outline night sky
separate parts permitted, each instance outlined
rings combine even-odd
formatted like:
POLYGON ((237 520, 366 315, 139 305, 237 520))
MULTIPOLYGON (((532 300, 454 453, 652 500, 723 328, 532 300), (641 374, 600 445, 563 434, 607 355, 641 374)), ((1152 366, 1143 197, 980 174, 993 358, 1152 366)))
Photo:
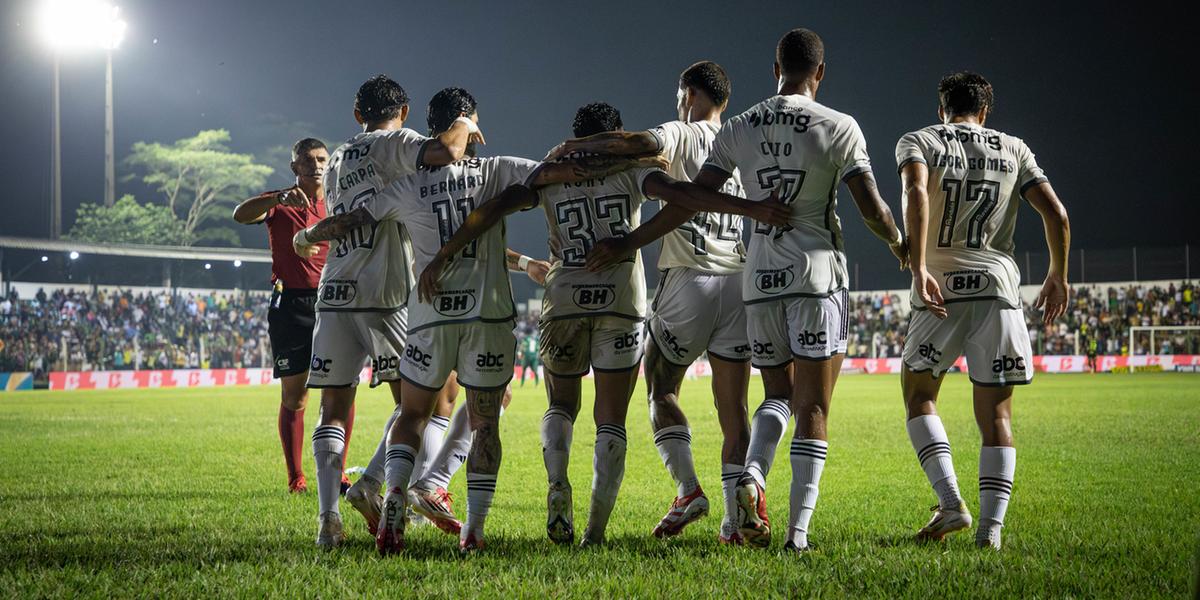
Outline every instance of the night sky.
MULTIPOLYGON (((301 136, 315 135, 333 146, 356 132, 351 103, 359 83, 375 73, 387 73, 405 86, 413 102, 409 126, 425 134, 425 103, 440 87, 463 85, 480 101, 481 126, 489 142, 480 153, 537 157, 569 134, 574 110, 584 102, 607 101, 621 110, 628 129, 644 129, 673 118, 678 72, 698 59, 716 60, 733 81, 730 116, 775 92, 771 69, 775 43, 786 30, 803 25, 818 32, 826 42, 827 75, 817 100, 856 117, 863 128, 884 198, 899 213, 899 188, 892 151, 898 136, 936 121, 936 81, 947 72, 969 68, 987 76, 996 88, 997 106, 989 125, 1026 139, 1069 209, 1076 248, 1197 245, 1198 213, 1192 183, 1197 98, 1188 25, 1143 3, 1117 12, 1091 3, 1083 13, 1052 2, 1021 4, 1006 2, 907 3, 697 2, 673 4, 651 2, 533 3, 511 2, 330 2, 125 0, 118 3, 130 29, 115 58, 116 147, 118 162, 136 140, 171 142, 210 127, 230 129, 235 150, 252 153, 277 170, 272 187, 287 184, 286 147, 301 136)), ((36 34, 33 0, 4 0, 0 46, 0 132, 6 193, 0 199, 0 234, 47 236, 50 192, 51 53, 36 34)), ((98 52, 62 58, 64 232, 80 203, 103 201, 103 55, 98 52)), ((839 203, 850 263, 860 265, 861 288, 902 287, 907 282, 883 246, 868 233, 844 188, 839 203)), ((533 256, 546 256, 545 225, 540 210, 511 217, 509 245, 533 256)), ((1017 249, 1044 252, 1040 221, 1032 209, 1024 209, 1018 226, 1017 249)), ((118 163, 118 196, 133 192, 141 202, 156 197, 118 163)), ((266 247, 263 228, 252 228, 244 235, 247 246, 266 247)))

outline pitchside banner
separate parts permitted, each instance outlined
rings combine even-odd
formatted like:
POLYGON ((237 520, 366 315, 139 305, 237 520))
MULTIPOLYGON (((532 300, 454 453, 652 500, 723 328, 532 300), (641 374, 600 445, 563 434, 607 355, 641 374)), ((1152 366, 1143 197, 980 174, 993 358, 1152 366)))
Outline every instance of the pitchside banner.
MULTIPOLYGON (((271 369, 188 369, 184 370, 60 372, 52 372, 50 376, 50 390, 218 387, 223 386, 276 384, 271 369)), ((1200 370, 1200 355, 1152 355, 1148 356, 1097 356, 1097 366, 1099 371, 1134 370, 1150 367, 1169 371, 1179 367, 1200 370)), ((1058 373, 1080 373, 1088 371, 1086 357, 1081 355, 1035 356, 1033 361, 1035 372, 1058 373)), ((846 358, 842 366, 843 372, 878 374, 899 374, 902 369, 901 358, 868 359, 864 358, 846 358)), ((711 371, 707 362, 702 360, 690 366, 689 377, 710 376, 711 371)), ((370 382, 370 371, 365 366, 359 378, 363 382, 370 382)), ((968 371, 965 359, 960 358, 955 365, 962 371, 968 371)))

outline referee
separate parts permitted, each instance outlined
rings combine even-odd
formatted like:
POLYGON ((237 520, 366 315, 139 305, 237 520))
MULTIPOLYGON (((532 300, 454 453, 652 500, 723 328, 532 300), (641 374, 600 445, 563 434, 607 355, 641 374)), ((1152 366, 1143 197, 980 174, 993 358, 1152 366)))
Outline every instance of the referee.
MULTIPOLYGON (((294 185, 286 189, 267 192, 244 201, 234 210, 233 219, 242 224, 266 223, 272 258, 272 278, 273 288, 268 315, 269 335, 273 354, 274 376, 281 380, 282 398, 278 418, 278 429, 287 468, 289 490, 294 493, 307 492, 307 486, 302 466, 303 442, 305 435, 303 419, 307 398, 306 382, 311 356, 311 345, 318 285, 328 248, 325 244, 313 246, 308 256, 302 258, 293 250, 292 239, 296 232, 316 223, 326 216, 322 181, 329 155, 325 143, 313 138, 304 138, 293 145, 290 168, 296 177, 294 185)), ((348 443, 353 418, 345 424, 348 443)))

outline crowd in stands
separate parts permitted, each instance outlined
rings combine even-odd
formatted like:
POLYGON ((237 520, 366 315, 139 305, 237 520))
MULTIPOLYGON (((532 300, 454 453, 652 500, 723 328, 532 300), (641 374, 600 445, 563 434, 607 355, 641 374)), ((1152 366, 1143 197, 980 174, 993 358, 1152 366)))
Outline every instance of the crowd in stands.
MULTIPOLYGON (((47 294, 41 290, 32 298, 21 298, 14 292, 0 300, 0 371, 32 371, 38 379, 51 370, 96 370, 257 367, 269 366, 265 295, 194 294, 58 291, 47 294)), ((1126 286, 1075 286, 1070 307, 1063 319, 1046 327, 1040 323, 1040 311, 1026 305, 1026 317, 1035 354, 1086 354, 1092 347, 1097 354, 1129 354, 1129 326, 1200 326, 1200 299, 1193 283, 1171 284, 1166 287, 1126 286)), ((898 357, 902 354, 908 322, 908 298, 905 294, 855 294, 849 324, 848 356, 856 357, 898 357)), ((1200 354, 1200 333, 1179 331, 1158 333, 1151 349, 1149 335, 1136 336, 1134 354, 1200 354)), ((521 336, 536 333, 536 314, 521 318, 516 326, 521 336)))
POLYGON ((14 291, 0 301, 0 371, 32 371, 38 380, 51 370, 95 370, 258 367, 270 364, 266 317, 267 297, 242 294, 172 294, 166 291, 153 293, 64 291, 58 290, 48 294, 41 289, 31 298, 22 298, 14 291))

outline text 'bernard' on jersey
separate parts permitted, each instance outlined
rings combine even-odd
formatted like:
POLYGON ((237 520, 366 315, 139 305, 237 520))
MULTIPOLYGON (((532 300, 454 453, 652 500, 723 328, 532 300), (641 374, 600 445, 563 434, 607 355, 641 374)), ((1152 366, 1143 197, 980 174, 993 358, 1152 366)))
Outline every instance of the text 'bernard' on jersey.
POLYGON ((773 190, 779 190, 781 200, 792 208, 788 226, 774 227, 755 222, 748 253, 748 271, 743 280, 743 299, 748 304, 799 296, 823 297, 847 287, 847 277, 841 227, 836 210, 836 190, 842 181, 871 170, 865 141, 856 120, 802 95, 774 95, 726 122, 716 136, 706 167, 732 175, 737 168, 748 198, 761 201, 769 197, 773 190))
POLYGON ((636 169, 575 183, 551 185, 539 190, 539 199, 547 218, 552 265, 546 280, 546 290, 543 300, 543 320, 571 317, 609 315, 640 321, 645 318, 646 286, 639 250, 632 258, 599 272, 590 272, 585 268, 587 256, 597 241, 627 235, 640 224, 640 209, 646 198, 642 189, 646 176, 663 172, 658 169, 636 169))
MULTIPOLYGON (((414 282, 407 236, 400 226, 394 223, 378 223, 351 232, 341 239, 333 241, 322 273, 317 306, 317 311, 394 311, 403 308, 414 282)), ((425 144, 430 140, 410 129, 368 131, 358 134, 340 146, 331 154, 324 178, 327 211, 331 216, 353 211, 380 193, 393 181, 418 171, 425 144)))
MULTIPOLYGON (((395 181, 385 192, 364 204, 378 222, 399 222, 411 238, 415 272, 420 273, 462 225, 473 210, 499 196, 504 189, 514 184, 529 185, 540 163, 517 157, 492 157, 488 158, 467 158, 443 167, 423 167, 416 173, 395 181)), ((512 321, 516 316, 507 269, 505 227, 502 221, 471 242, 447 262, 439 280, 439 292, 430 303, 421 302, 414 294, 408 300, 408 332, 414 332, 434 325, 472 321, 499 322, 512 321)))
MULTIPOLYGON (((912 162, 922 162, 928 166, 928 231, 926 239, 926 262, 928 270, 936 277, 947 302, 979 300, 1000 300, 1011 308, 1020 308, 1019 286, 1020 274, 1013 256, 1015 227, 1020 197, 1031 187, 1047 180, 1032 152, 1022 140, 995 130, 967 123, 933 125, 903 136, 896 146, 896 160, 900 169, 912 162)), ((924 307, 914 290, 910 298, 915 308, 924 307)), ((901 205, 906 207, 909 199, 904 196, 901 205)))
MULTIPOLYGON (((742 272, 746 261, 746 254, 742 239, 743 217, 724 213, 699 212, 690 220, 663 237, 658 269, 665 270, 676 267, 684 267, 711 274, 729 274, 742 272)), ((668 173, 672 178, 683 181, 693 181, 707 159, 720 126, 712 121, 671 121, 649 130, 659 142, 660 151, 669 161, 668 173)), ((734 196, 746 197, 736 174, 728 179, 721 191, 734 196)))

